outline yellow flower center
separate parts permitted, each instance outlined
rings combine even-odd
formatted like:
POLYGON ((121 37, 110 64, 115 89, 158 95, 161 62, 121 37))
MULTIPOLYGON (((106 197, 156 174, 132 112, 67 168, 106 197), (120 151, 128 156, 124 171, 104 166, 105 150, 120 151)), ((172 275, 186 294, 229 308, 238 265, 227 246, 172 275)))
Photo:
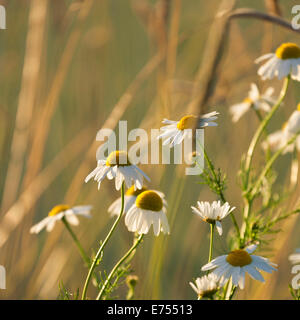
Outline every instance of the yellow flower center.
POLYGON ((226 259, 227 262, 231 265, 237 267, 242 267, 248 265, 252 262, 252 259, 248 252, 244 250, 238 249, 240 250, 235 250, 229 253, 226 259))
POLYGON ((106 166, 111 166, 111 167, 116 165, 121 166, 127 166, 131 165, 131 164, 129 160, 128 155, 126 151, 115 151, 111 152, 106 161, 106 166))
POLYGON ((288 123, 286 122, 284 122, 281 129, 284 130, 286 127, 288 123))
POLYGON ((300 50, 299 46, 294 43, 284 43, 278 47, 275 53, 278 58, 283 60, 290 59, 295 59, 300 58, 300 50))
POLYGON ((208 223, 213 224, 220 219, 219 218, 218 216, 216 219, 206 218, 205 218, 202 220, 208 223))
POLYGON ((298 103, 297 108, 298 111, 300 111, 300 103, 298 103))
POLYGON ((70 209, 70 206, 69 205, 61 204, 62 205, 58 205, 54 207, 53 208, 49 213, 48 216, 54 216, 58 214, 63 211, 70 209))
POLYGON ((252 99, 251 99, 248 97, 244 99, 243 102, 246 103, 252 104, 253 103, 252 99))
POLYGON ((156 192, 150 190, 142 192, 139 196, 138 194, 136 201, 136 206, 139 208, 146 210, 154 211, 159 212, 163 207, 163 202, 161 198, 156 192))
POLYGON ((197 120, 198 120, 196 116, 192 115, 188 115, 183 117, 182 117, 178 123, 177 124, 177 128, 180 130, 190 129, 194 129, 196 128, 197 120))
POLYGON ((142 189, 138 189, 134 190, 134 185, 132 186, 126 191, 125 195, 130 196, 137 196, 143 192, 147 190, 147 188, 146 187, 142 187, 142 189))

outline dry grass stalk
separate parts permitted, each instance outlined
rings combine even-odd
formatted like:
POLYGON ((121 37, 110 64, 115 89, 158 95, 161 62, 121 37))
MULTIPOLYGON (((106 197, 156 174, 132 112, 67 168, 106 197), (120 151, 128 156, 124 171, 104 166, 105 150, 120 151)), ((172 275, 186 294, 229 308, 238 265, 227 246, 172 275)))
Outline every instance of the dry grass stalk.
POLYGON ((34 206, 36 202, 47 189, 49 186, 62 171, 65 168, 82 152, 85 150, 84 144, 80 143, 83 141, 88 140, 91 133, 89 129, 84 129, 58 154, 46 168, 44 168, 22 193, 19 198, 4 215, 1 221, 0 228, 0 248, 4 245, 10 236, 13 235, 13 230, 22 222, 26 215, 34 206))
POLYGON ((3 194, 2 207, 2 213, 16 200, 18 189, 21 179, 24 161, 24 157, 28 146, 29 138, 29 130, 32 120, 33 110, 35 105, 38 86, 38 81, 42 56, 44 43, 44 37, 46 22, 48 0, 33 0, 30 5, 28 29, 24 62, 20 92, 18 102, 15 127, 11 145, 11 152, 9 164, 7 171, 3 194))
POLYGON ((28 163, 26 173, 24 180, 24 186, 26 187, 37 174, 41 168, 45 145, 49 130, 52 117, 58 105, 58 100, 75 51, 77 47, 83 31, 83 25, 91 10, 93 4, 93 0, 87 0, 82 3, 77 18, 77 24, 75 28, 72 32, 67 42, 60 61, 48 95, 41 111, 35 132, 35 134, 28 158, 28 163))

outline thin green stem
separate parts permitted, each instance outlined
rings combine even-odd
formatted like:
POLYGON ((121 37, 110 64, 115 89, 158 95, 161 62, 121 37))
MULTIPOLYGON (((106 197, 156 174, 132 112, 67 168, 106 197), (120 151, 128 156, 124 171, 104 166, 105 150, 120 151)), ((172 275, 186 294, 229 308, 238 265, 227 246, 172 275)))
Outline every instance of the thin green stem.
POLYGON ((213 252, 213 245, 214 235, 214 231, 215 223, 211 223, 210 226, 210 243, 209 254, 208 263, 212 260, 213 252))
POLYGON ((237 287, 238 286, 234 286, 229 297, 229 300, 233 300, 232 299, 236 291, 237 287))
POLYGON ((254 135, 250 143, 250 145, 246 155, 245 164, 244 168, 245 176, 243 183, 245 202, 244 212, 243 217, 243 223, 241 229, 241 238, 245 239, 245 235, 247 227, 247 220, 250 213, 251 204, 252 200, 249 199, 249 179, 251 168, 251 164, 253 159, 253 155, 256 147, 261 136, 265 130, 269 122, 283 101, 286 95, 290 79, 290 75, 284 79, 283 86, 281 92, 277 101, 266 116, 261 122, 254 135))
POLYGON ((298 132, 290 138, 283 147, 280 148, 269 160, 266 164, 256 182, 251 191, 245 204, 244 215, 244 223, 242 227, 242 231, 243 239, 244 241, 246 237, 247 225, 247 219, 250 213, 250 209, 254 198, 257 194, 264 178, 276 160, 282 153, 286 148, 289 145, 293 143, 296 139, 300 132, 298 132))
MULTIPOLYGON (((212 174, 214 179, 218 186, 218 194, 223 204, 227 201, 226 200, 217 176, 213 165, 204 148, 203 149, 204 155, 208 166, 212 174)), ((232 220, 234 226, 236 230, 238 236, 240 239, 240 232, 238 224, 233 213, 234 212, 230 212, 230 216, 232 220)))
POLYGON ((281 104, 284 99, 286 95, 290 78, 289 76, 285 78, 283 86, 279 97, 278 100, 274 105, 271 110, 260 124, 252 139, 246 156, 245 167, 246 176, 245 185, 247 191, 248 186, 250 170, 254 152, 260 137, 264 131, 270 120, 273 116, 281 104))
POLYGON ((69 224, 65 218, 64 216, 62 219, 62 221, 70 234, 76 245, 83 259, 87 266, 89 266, 90 262, 90 260, 88 256, 83 248, 80 243, 80 242, 75 234, 71 228, 69 224))
POLYGON ((95 256, 92 263, 87 276, 83 290, 82 296, 82 300, 85 300, 88 287, 90 280, 95 268, 96 268, 98 260, 102 254, 103 251, 107 243, 111 237, 123 214, 124 210, 124 204, 125 188, 124 181, 121 188, 121 209, 119 214, 113 225, 110 230, 95 256))
POLYGON ((251 192, 251 198, 253 198, 257 193, 261 184, 263 179, 272 166, 275 161, 282 153, 286 148, 289 145, 293 143, 296 139, 298 135, 298 133, 288 140, 286 144, 275 153, 270 159, 265 166, 258 179, 253 188, 251 192))
POLYGON ((232 290, 233 285, 232 280, 233 279, 229 279, 228 281, 225 289, 224 300, 230 300, 230 298, 232 290))
POLYGON ((103 285, 97 297, 96 296, 96 300, 101 300, 106 289, 111 280, 116 272, 119 268, 127 259, 137 247, 140 243, 142 240, 144 235, 142 233, 132 246, 126 253, 116 264, 111 271, 103 285))
MULTIPOLYGON (((260 123, 261 122, 263 121, 263 117, 259 110, 254 108, 253 109, 255 112, 260 123)), ((270 157, 270 149, 268 145, 267 148, 265 152, 266 156, 266 161, 268 161, 270 157)), ((264 133, 266 137, 268 136, 268 132, 266 127, 264 130, 264 133)))
POLYGON ((224 287, 223 291, 223 295, 222 300, 225 300, 226 298, 226 296, 229 284, 230 281, 228 280, 224 287))

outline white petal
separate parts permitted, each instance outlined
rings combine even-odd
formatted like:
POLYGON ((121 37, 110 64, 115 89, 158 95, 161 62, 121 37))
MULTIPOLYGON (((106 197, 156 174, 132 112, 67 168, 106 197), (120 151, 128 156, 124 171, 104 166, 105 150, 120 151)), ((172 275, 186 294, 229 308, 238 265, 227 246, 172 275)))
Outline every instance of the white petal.
POLYGON ((222 228, 222 223, 221 225, 220 221, 216 221, 216 227, 219 234, 221 236, 223 231, 222 228))

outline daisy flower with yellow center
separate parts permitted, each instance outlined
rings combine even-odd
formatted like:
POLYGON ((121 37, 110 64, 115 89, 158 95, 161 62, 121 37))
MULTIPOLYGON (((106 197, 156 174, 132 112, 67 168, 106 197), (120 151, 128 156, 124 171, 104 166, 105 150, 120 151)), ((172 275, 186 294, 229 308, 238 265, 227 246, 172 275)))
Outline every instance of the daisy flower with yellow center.
POLYGON ((147 234, 152 224, 155 236, 158 236, 160 232, 167 234, 171 233, 170 232, 168 221, 166 215, 166 200, 161 197, 156 191, 152 190, 147 190, 138 195, 134 204, 127 212, 125 218, 125 224, 130 232, 136 232, 139 234, 147 234))
POLYGON ((268 112, 270 111, 270 104, 276 103, 275 102, 275 101, 272 97, 274 90, 274 89, 270 87, 262 94, 261 95, 256 84, 252 83, 251 86, 250 90, 248 94, 248 97, 243 100, 242 102, 231 106, 229 110, 232 116, 232 122, 236 122, 252 107, 256 110, 268 112))
MULTIPOLYGON (((126 213, 134 204, 136 200, 137 196, 143 192, 148 190, 148 188, 144 186, 140 189, 134 190, 134 186, 132 186, 125 192, 124 199, 124 211, 122 212, 126 213)), ((122 197, 120 197, 112 203, 108 209, 108 211, 111 215, 112 216, 119 215, 121 209, 122 203, 122 197)), ((162 192, 155 190, 154 190, 161 198, 165 198, 165 196, 162 192)))
POLYGON ((299 248, 294 251, 296 252, 288 256, 290 262, 294 264, 296 264, 300 263, 300 248, 299 248))
POLYGON ((197 208, 192 206, 191 209, 192 207, 193 212, 200 216, 203 220, 204 221, 211 224, 215 224, 219 235, 222 235, 222 226, 220 221, 223 219, 232 212, 235 208, 236 207, 231 207, 231 209, 227 201, 226 203, 222 205, 220 201, 213 201, 212 205, 208 201, 203 202, 198 201, 197 203, 198 207, 197 208))
POLYGON ((217 119, 218 112, 215 111, 210 113, 202 115, 201 117, 197 117, 193 115, 187 115, 183 117, 178 121, 174 121, 166 119, 163 120, 162 123, 167 125, 160 128, 162 132, 156 139, 163 139, 163 145, 168 145, 169 143, 172 148, 177 144, 181 144, 185 137, 188 136, 188 129, 199 129, 204 128, 210 126, 217 126, 216 122, 213 121, 217 119))
POLYGON ((255 60, 255 63, 259 63, 263 61, 269 59, 266 63, 259 68, 258 73, 262 78, 263 80, 268 79, 272 79, 275 77, 281 79, 291 74, 291 78, 295 80, 300 81, 300 48, 297 44, 293 43, 284 43, 276 49, 275 53, 266 54, 255 60))
MULTIPOLYGON (((284 123, 281 129, 274 132, 268 136, 266 140, 262 142, 262 148, 265 150, 269 149, 274 152, 282 148, 292 137, 294 135, 300 130, 300 103, 299 103, 296 110, 293 112, 287 122, 284 123)), ((285 154, 289 152, 293 152, 295 146, 299 152, 300 150, 300 134, 294 142, 287 146, 282 154, 285 154)))
POLYGON ((98 160, 96 168, 85 178, 85 182, 87 182, 92 178, 98 182, 98 189, 100 189, 101 182, 107 177, 110 181, 115 178, 115 186, 116 190, 120 190, 120 189, 124 180, 127 188, 130 188, 133 184, 134 190, 143 188, 143 178, 145 178, 150 182, 150 178, 140 169, 135 165, 130 162, 127 152, 123 151, 112 151, 106 160, 98 160))
POLYGON ((91 218, 90 212, 93 207, 89 205, 85 206, 77 206, 71 207, 68 205, 63 204, 55 206, 49 213, 48 216, 35 225, 30 229, 30 233, 35 233, 35 234, 39 233, 42 229, 46 228, 48 232, 52 231, 54 227, 56 222, 65 218, 68 223, 75 226, 79 224, 78 216, 83 216, 87 218, 91 218))
POLYGON ((266 258, 251 254, 256 250, 257 246, 255 245, 251 245, 246 248, 232 251, 229 254, 220 256, 214 259, 210 262, 202 267, 202 271, 214 270, 211 273, 214 274, 223 282, 224 282, 232 278, 232 282, 235 286, 239 286, 241 290, 244 289, 245 275, 246 271, 253 279, 263 282, 265 281, 258 269, 266 272, 271 273, 276 270, 277 265, 271 262, 266 258))
POLYGON ((198 299, 208 298, 212 298, 213 296, 222 286, 217 276, 213 274, 209 274, 200 278, 198 277, 195 281, 195 285, 193 282, 189 282, 189 283, 192 288, 196 293, 198 297, 198 299))

